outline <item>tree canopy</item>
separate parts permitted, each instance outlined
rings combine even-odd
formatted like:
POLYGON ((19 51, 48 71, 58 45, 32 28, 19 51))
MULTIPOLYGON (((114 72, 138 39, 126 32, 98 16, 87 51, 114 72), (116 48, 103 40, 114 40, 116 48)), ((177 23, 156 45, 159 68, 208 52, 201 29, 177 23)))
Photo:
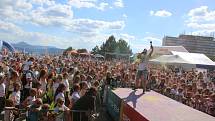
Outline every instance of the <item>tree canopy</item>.
POLYGON ((114 36, 112 35, 99 47, 97 44, 92 50, 92 54, 100 54, 104 56, 105 58, 110 59, 121 57, 125 57, 127 56, 128 58, 131 53, 132 55, 132 49, 131 51, 130 47, 126 41, 122 39, 119 39, 117 42, 114 36))

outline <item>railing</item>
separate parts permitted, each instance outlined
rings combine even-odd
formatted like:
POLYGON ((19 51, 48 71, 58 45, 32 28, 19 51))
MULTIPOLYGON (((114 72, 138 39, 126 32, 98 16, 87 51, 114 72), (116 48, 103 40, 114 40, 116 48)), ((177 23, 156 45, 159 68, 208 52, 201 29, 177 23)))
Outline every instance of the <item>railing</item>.
MULTIPOLYGON (((60 111, 57 113, 54 112, 54 110, 40 110, 39 112, 38 110, 36 117, 37 117, 36 121, 56 121, 57 118, 57 121, 94 121, 98 115, 95 113, 91 111, 78 110, 60 111)), ((18 117, 13 120, 17 121, 32 121, 32 118, 29 110, 23 109, 18 109, 18 110, 14 108, 10 107, 5 107, 4 113, 4 117, 3 121, 11 121, 14 117, 18 117), (18 111, 18 115, 11 115, 13 111, 18 111)))

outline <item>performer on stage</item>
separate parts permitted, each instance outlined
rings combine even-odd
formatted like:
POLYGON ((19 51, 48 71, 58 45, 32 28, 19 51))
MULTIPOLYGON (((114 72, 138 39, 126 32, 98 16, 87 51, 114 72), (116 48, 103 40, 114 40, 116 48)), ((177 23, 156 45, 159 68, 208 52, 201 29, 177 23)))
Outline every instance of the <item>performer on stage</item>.
POLYGON ((136 85, 135 89, 139 87, 139 82, 140 84, 141 82, 141 86, 140 87, 142 87, 143 91, 144 94, 146 90, 146 87, 148 79, 148 63, 149 59, 151 56, 153 52, 153 50, 152 41, 150 42, 151 48, 150 46, 151 50, 150 53, 147 53, 147 49, 144 49, 143 52, 138 55, 138 57, 140 60, 140 62, 138 66, 136 78, 136 85))

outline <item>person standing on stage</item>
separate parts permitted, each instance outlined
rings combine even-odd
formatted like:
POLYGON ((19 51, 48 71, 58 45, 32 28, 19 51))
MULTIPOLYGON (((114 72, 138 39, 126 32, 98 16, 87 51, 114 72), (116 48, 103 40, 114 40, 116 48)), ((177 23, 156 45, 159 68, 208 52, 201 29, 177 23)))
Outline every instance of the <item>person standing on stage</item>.
POLYGON ((138 88, 140 82, 141 84, 142 89, 143 87, 143 93, 145 93, 146 89, 146 87, 148 79, 148 63, 149 59, 151 56, 153 52, 153 50, 152 41, 150 42, 151 48, 150 46, 151 50, 148 54, 147 51, 147 49, 144 49, 143 52, 138 55, 138 56, 140 60, 140 62, 138 66, 136 78, 136 85, 135 89, 138 88))

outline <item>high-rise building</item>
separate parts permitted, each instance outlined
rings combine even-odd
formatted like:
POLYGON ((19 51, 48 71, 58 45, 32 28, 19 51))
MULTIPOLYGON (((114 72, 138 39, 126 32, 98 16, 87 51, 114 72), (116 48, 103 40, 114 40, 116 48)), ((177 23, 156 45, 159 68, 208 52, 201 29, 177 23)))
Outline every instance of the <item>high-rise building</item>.
POLYGON ((175 37, 165 36, 163 39, 163 44, 161 45, 166 46, 182 46, 186 48, 189 52, 194 53, 201 53, 205 54, 210 57, 215 56, 215 41, 214 37, 197 36, 191 35, 179 35, 179 37, 175 37))

